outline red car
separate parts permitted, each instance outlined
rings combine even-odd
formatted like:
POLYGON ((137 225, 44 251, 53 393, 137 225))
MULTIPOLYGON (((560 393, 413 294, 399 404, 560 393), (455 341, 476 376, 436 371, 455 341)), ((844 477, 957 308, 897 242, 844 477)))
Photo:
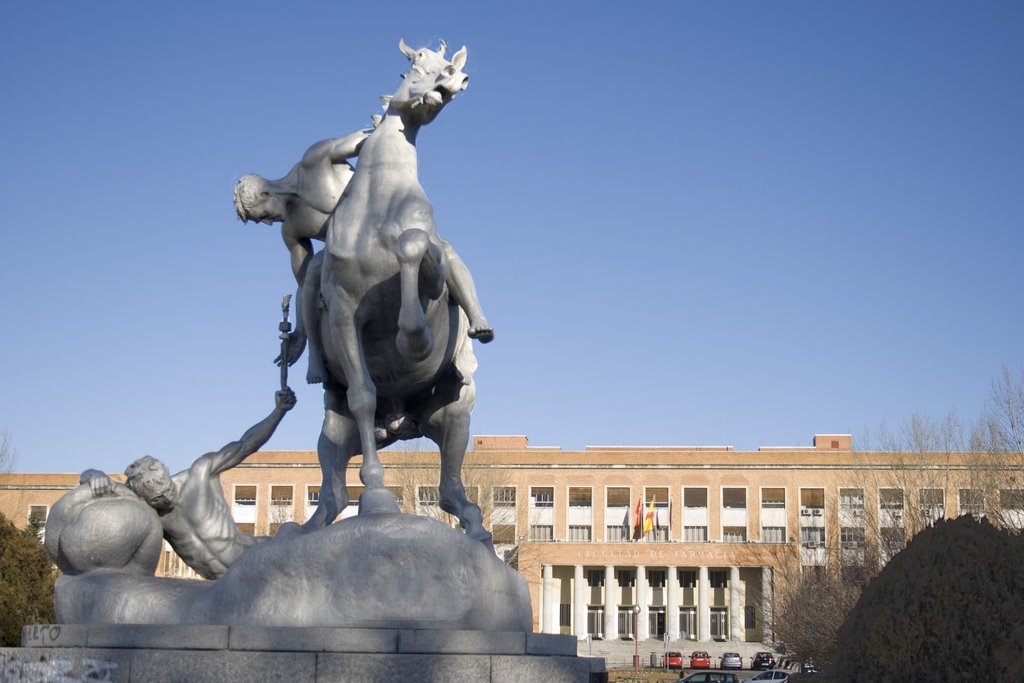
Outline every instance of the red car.
POLYGON ((694 651, 690 656, 690 668, 695 669, 709 669, 711 665, 711 660, 708 653, 704 651, 694 651))
POLYGON ((665 666, 669 669, 683 669, 683 656, 681 652, 673 651, 668 651, 665 656, 665 666))

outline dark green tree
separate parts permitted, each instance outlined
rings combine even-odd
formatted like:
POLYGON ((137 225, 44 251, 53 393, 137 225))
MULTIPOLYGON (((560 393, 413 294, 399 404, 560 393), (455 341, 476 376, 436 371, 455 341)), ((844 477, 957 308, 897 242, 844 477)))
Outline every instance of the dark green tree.
POLYGON ((55 619, 53 600, 53 586, 58 573, 38 538, 38 528, 18 529, 8 520, 0 514, 0 646, 18 646, 21 641, 21 630, 23 625, 53 623, 55 619))

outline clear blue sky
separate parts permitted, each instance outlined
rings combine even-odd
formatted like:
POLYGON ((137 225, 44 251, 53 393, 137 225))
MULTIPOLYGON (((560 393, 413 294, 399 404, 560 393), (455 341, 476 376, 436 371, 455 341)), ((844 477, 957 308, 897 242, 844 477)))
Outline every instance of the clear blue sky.
MULTIPOLYGON (((236 3, 44 2, 8 4, 0 28, 2 257, 4 391, 0 392, 0 429, 11 433, 21 471, 118 470, 147 452, 178 468, 235 438, 271 410, 280 302, 293 283, 277 228, 237 222, 231 200, 233 184, 245 172, 282 176, 312 142, 362 128, 408 67, 396 44, 469 46, 470 87, 419 138, 421 180, 434 204, 440 229, 469 264, 498 339, 476 349, 480 365, 473 433, 525 433, 533 445, 646 444, 808 445, 814 432, 858 432, 919 413, 975 415, 1002 365, 1024 365, 1021 259, 1024 246, 1024 4, 1017 2, 745 2, 286 3, 248 0, 236 3)), ((314 449, 322 415, 320 390, 305 385, 305 361, 292 370, 300 402, 267 447, 314 449)))

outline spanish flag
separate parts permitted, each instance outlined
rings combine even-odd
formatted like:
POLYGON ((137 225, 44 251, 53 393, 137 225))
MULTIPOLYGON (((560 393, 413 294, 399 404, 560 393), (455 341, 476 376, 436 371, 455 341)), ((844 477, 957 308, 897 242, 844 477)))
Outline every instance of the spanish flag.
POLYGON ((655 523, 654 498, 650 499, 648 509, 644 519, 642 535, 645 535, 654 529, 655 523))

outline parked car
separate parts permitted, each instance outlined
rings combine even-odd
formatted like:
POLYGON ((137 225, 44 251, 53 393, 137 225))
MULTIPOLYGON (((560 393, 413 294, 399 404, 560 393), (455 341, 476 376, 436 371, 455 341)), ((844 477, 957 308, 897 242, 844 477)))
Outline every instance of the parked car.
POLYGON ((720 668, 725 669, 734 669, 738 670, 743 668, 743 661, 741 655, 735 652, 726 652, 721 656, 720 668))
POLYGON ((732 673, 713 671, 708 671, 691 674, 680 681, 683 683, 739 683, 737 676, 732 673))
POLYGON ((669 669, 683 669, 683 656, 681 652, 675 651, 668 651, 665 656, 665 666, 669 669))
POLYGON ((770 670, 759 673, 751 677, 744 679, 743 683, 785 683, 789 681, 790 672, 783 669, 770 669, 770 670))
POLYGON ((753 657, 751 663, 751 669, 758 670, 766 670, 774 668, 776 665, 776 661, 770 652, 761 651, 763 652, 757 652, 753 657))
POLYGON ((690 668, 697 669, 697 668, 704 669, 709 669, 711 666, 711 660, 709 654, 705 651, 694 651, 690 656, 690 668))

